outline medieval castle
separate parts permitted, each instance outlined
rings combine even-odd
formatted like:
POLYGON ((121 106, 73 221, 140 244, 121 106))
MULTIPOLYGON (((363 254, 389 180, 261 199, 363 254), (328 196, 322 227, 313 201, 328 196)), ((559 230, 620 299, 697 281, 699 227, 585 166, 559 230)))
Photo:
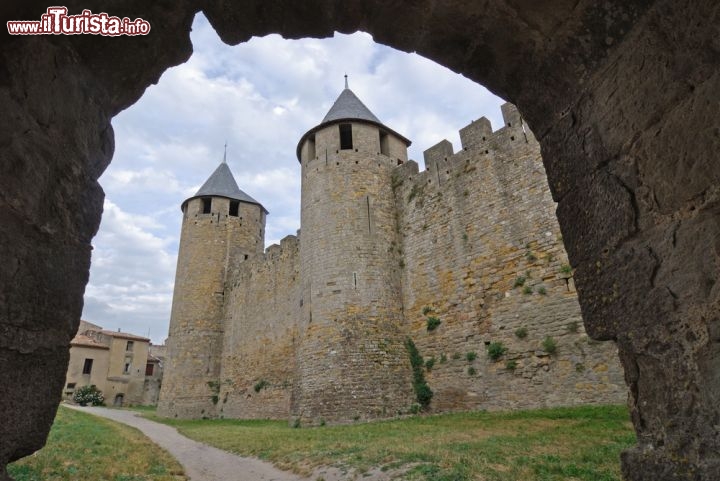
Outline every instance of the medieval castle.
POLYGON ((302 136, 296 149, 302 172, 301 231, 264 250, 265 207, 239 189, 226 163, 220 165, 195 195, 182 203, 183 221, 168 344, 168 356, 158 410, 162 416, 184 417, 289 418, 301 425, 392 417, 418 408, 414 379, 420 370, 433 393, 428 409, 436 412, 476 409, 506 409, 625 401, 626 390, 614 343, 594 342, 585 335, 570 266, 564 249, 537 142, 513 104, 502 105, 504 126, 495 132, 485 117, 460 130, 462 149, 456 153, 446 139, 425 152, 425 172, 406 156, 410 141, 381 122, 346 86, 322 122, 302 136), (417 347, 423 366, 411 366, 407 339, 417 347))

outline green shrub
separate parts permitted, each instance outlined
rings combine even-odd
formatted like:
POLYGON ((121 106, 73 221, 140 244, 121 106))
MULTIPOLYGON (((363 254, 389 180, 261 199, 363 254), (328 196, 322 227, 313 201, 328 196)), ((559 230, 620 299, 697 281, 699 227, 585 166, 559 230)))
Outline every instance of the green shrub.
POLYGON ((537 260, 537 258, 533 252, 529 250, 526 253, 526 258, 529 262, 533 262, 537 260))
POLYGON ((426 315, 432 311, 432 307, 428 306, 424 306, 422 309, 422 314, 425 315, 426 315))
POLYGON ((526 280, 527 279, 523 276, 520 276, 515 279, 513 287, 519 287, 523 286, 526 280))
POLYGON ((424 186, 420 188, 416 183, 411 189, 411 190, 408 196, 408 202, 409 202, 418 195, 422 195, 423 193, 424 186))
POLYGON ((101 391, 94 385, 89 385, 87 386, 83 386, 75 390, 73 397, 74 402, 82 406, 90 404, 93 406, 104 406, 104 397, 101 391))
POLYGON ((476 370, 473 366, 469 366, 467 370, 467 374, 471 376, 473 376, 475 375, 477 371, 476 370))
POLYGON ((477 353, 475 352, 467 352, 466 354, 466 358, 468 362, 473 362, 477 357, 477 353))
POLYGON ((542 346, 543 348, 547 353, 552 355, 552 354, 556 353, 557 349, 557 344, 555 340, 550 336, 546 336, 544 340, 542 342, 542 346))
POLYGON ((523 339, 527 337, 528 333, 527 329, 524 327, 519 327, 515 332, 516 337, 523 339))
POLYGON ((495 361, 499 359, 502 355, 506 353, 508 349, 504 346, 502 342, 496 341, 498 342, 491 342, 487 347, 487 351, 488 357, 495 361))
POLYGON ((425 367, 428 371, 432 370, 433 366, 434 366, 436 361, 435 357, 431 357, 425 361, 425 367))
POLYGON ((517 367, 517 361, 515 360, 508 360, 505 365, 506 369, 512 371, 514 371, 517 367))
POLYGON ((572 267, 568 264, 563 264, 560 268, 560 272, 564 274, 571 274, 572 272, 572 267))
POLYGON ((571 321, 571 322, 566 325, 568 332, 575 333, 577 333, 579 329, 579 323, 576 321, 571 321))
POLYGON ((458 360, 462 357, 460 353, 459 352, 455 352, 454 354, 453 352, 452 359, 454 360, 458 360))
POLYGON ((442 353, 440 356, 440 362, 441 364, 447 362, 447 357, 445 353, 442 353))
POLYGON ((431 316, 427 318, 427 331, 434 331, 442 322, 439 318, 432 316, 431 316))
POLYGON ((547 294, 547 290, 546 290, 545 286, 540 286, 537 291, 540 295, 545 295, 547 294))
POLYGON ((409 355, 413 373, 413 386, 418 403, 424 408, 428 407, 433 396, 433 392, 429 387, 424 377, 423 367, 425 363, 417 348, 412 340, 409 338, 404 342, 409 355))
POLYGON ((263 389, 269 386, 269 384, 266 380, 262 379, 255 384, 253 388, 256 393, 258 393, 263 389))
POLYGON ((531 287, 526 285, 523 289, 523 294, 527 295, 532 294, 532 289, 531 287))

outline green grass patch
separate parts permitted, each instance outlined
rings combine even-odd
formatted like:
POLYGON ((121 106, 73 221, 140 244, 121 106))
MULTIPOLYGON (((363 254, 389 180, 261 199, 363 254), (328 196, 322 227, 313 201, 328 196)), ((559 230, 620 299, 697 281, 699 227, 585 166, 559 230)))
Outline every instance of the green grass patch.
POLYGON ((106 419, 68 409, 60 406, 45 447, 33 454, 9 465, 7 472, 18 481, 186 481, 182 467, 170 455, 154 444, 137 430, 106 419))
POLYGON ((398 420, 338 426, 292 429, 286 421, 230 420, 175 420, 152 418, 176 427, 186 436, 244 456, 256 456, 272 462, 281 468, 307 476, 317 466, 335 466, 363 473, 375 468, 386 470, 404 468, 403 480, 445 481, 485 480, 490 481, 565 481, 620 481, 619 456, 621 450, 634 444, 635 438, 626 408, 622 406, 577 407, 498 413, 478 412, 414 417, 398 420))

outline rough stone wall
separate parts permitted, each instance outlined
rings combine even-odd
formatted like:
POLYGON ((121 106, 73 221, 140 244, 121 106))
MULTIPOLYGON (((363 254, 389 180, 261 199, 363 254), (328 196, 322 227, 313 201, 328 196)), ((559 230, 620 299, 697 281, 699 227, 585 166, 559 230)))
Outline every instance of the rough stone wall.
POLYGON ((403 302, 410 335, 423 356, 433 365, 426 377, 435 394, 431 407, 439 411, 470 409, 507 409, 625 401, 626 393, 615 344, 590 340, 584 332, 572 275, 557 224, 537 141, 522 121, 514 105, 503 105, 504 127, 495 132, 485 117, 460 130, 463 149, 454 155, 451 143, 444 141, 426 151, 426 171, 419 173, 415 162, 398 168, 394 180, 404 258, 403 281, 403 302), (495 361, 486 354, 490 343, 500 342, 508 351, 495 361), (547 335, 556 343, 557 352, 550 354, 542 347, 547 335), (428 318, 438 318, 442 323, 433 330, 428 330, 428 318))
POLYGON ((352 123, 353 150, 339 150, 339 133, 337 124, 326 127, 315 133, 316 157, 302 156, 301 245, 302 319, 297 361, 297 381, 294 385, 291 414, 303 423, 336 422, 392 416, 400 407, 411 404, 410 368, 403 344, 399 259, 394 200, 391 188, 391 173, 399 160, 380 154, 378 126, 352 123))
POLYGON ((300 308, 299 239, 294 236, 286 236, 279 245, 270 246, 264 255, 249 260, 239 265, 226 285, 225 325, 222 364, 218 389, 218 416, 240 418, 266 418, 287 419, 290 411, 290 398, 295 371, 295 360, 300 308))
POLYGON ((190 417, 215 416, 222 355, 224 322, 224 291, 228 272, 248 257, 260 255, 263 251, 265 214, 259 205, 240 202, 238 218, 229 215, 229 199, 213 196, 210 213, 203 214, 202 199, 192 199, 185 206, 176 274, 168 342, 168 361, 157 410, 163 416, 190 417))

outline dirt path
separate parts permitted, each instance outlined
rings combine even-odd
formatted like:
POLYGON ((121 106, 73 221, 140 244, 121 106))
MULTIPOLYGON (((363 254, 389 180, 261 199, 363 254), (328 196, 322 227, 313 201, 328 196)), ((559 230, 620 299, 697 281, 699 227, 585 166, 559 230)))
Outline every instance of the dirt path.
POLYGON ((254 458, 241 457, 201 443, 194 441, 179 434, 175 428, 139 417, 137 413, 131 411, 93 407, 81 407, 66 405, 66 407, 103 417, 137 428, 155 443, 167 451, 180 462, 191 481, 309 481, 309 478, 302 478, 296 475, 279 470, 270 464, 254 458))

